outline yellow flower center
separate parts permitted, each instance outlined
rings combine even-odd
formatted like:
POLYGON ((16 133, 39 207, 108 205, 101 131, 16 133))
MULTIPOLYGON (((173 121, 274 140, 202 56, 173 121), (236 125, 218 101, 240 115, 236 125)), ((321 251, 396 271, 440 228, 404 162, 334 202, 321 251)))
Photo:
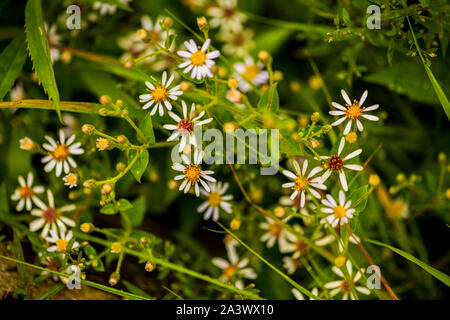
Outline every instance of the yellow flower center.
POLYGON ((223 273, 225 277, 230 279, 231 278, 232 278, 235 272, 237 267, 235 265, 231 265, 223 269, 223 273))
POLYGON ((99 150, 105 150, 110 147, 110 144, 108 139, 104 138, 99 138, 97 141, 97 146, 99 150))
POLYGON ((345 217, 346 213, 346 209, 342 206, 338 206, 334 208, 334 215, 335 217, 340 219, 341 218, 345 217))
POLYGON ((152 91, 151 92, 153 100, 157 103, 158 103, 166 99, 168 95, 168 93, 165 87, 161 85, 157 85, 155 89, 152 91))
POLYGON ((78 180, 78 179, 77 175, 76 175, 72 173, 71 173, 66 176, 66 181, 69 185, 73 185, 77 184, 78 180))
POLYGON ((298 191, 302 191, 306 190, 306 189, 309 184, 308 178, 299 176, 294 181, 295 184, 293 188, 294 189, 298 191))
POLYGON ((249 65, 251 66, 246 66, 244 71, 242 74, 247 80, 252 81, 259 73, 259 68, 255 65, 249 65))
POLYGON ((190 59, 193 65, 199 66, 204 64, 206 60, 206 55, 203 51, 199 50, 197 51, 191 55, 190 59))
POLYGON ((220 194, 219 194, 215 192, 211 192, 209 195, 209 197, 208 201, 209 205, 213 207, 217 207, 220 203, 221 202, 221 198, 220 194))
POLYGON ((54 160, 61 161, 65 159, 68 155, 68 150, 65 144, 58 144, 54 150, 51 156, 52 156, 54 160))
POLYGON ((276 224, 272 224, 270 225, 268 230, 270 234, 274 236, 278 236, 281 232, 282 231, 281 227, 276 224))
POLYGON ((355 100, 354 101, 354 102, 350 107, 347 103, 347 109, 345 112, 346 115, 348 119, 354 120, 359 119, 359 118, 362 114, 362 109, 359 104, 359 101, 355 100))
POLYGON ((343 266, 346 260, 346 257, 342 255, 338 256, 334 261, 334 264, 338 267, 339 267, 343 266))
POLYGON ((188 165, 183 172, 185 176, 185 179, 193 183, 195 183, 199 182, 201 173, 201 170, 199 166, 197 165, 188 165))
POLYGON ((19 187, 20 198, 22 198, 22 199, 31 197, 32 193, 33 193, 31 188, 27 186, 22 186, 24 187, 19 187))
POLYGON ((28 138, 24 138, 21 143, 22 148, 26 150, 31 150, 33 148, 34 144, 32 140, 28 138))
POLYGON ((59 251, 65 251, 67 249, 68 241, 64 239, 60 239, 56 241, 56 246, 57 246, 59 251))

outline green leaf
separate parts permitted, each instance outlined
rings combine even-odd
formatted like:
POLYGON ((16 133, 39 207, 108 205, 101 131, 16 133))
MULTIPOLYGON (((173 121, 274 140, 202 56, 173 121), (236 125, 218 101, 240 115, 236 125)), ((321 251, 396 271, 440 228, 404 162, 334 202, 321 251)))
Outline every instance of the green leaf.
MULTIPOLYGON (((131 168, 131 171, 136 180, 140 183, 141 182, 141 178, 146 169, 149 162, 149 156, 148 151, 145 149, 139 152, 141 152, 136 161, 131 168)), ((136 151, 134 152, 130 152, 130 154, 128 158, 129 163, 131 162, 135 155, 136 151)))
MULTIPOLYGON (((139 128, 143 134, 149 145, 151 145, 155 144, 155 137, 153 128, 152 119, 149 112, 145 117, 141 122, 139 126, 139 128)), ((139 135, 138 136, 138 141, 143 142, 139 135)))
POLYGON ((6 187, 6 183, 2 183, 0 187, 0 217, 2 217, 5 221, 9 217, 10 211, 9 212, 8 197, 6 187))
POLYGON ((103 272, 104 270, 104 266, 102 261, 99 257, 95 248, 90 245, 86 245, 88 246, 83 247, 85 253, 89 259, 89 260, 93 260, 97 262, 97 266, 93 267, 94 270, 97 271, 103 272))
POLYGON ((150 299, 154 299, 147 293, 146 292, 130 282, 125 280, 122 281, 122 282, 128 290, 129 291, 134 294, 136 295, 150 299))
POLYGON ((119 211, 113 203, 108 203, 100 209, 100 212, 107 215, 112 215, 117 213, 119 211))
POLYGON ((0 55, 0 101, 2 101, 8 91, 10 90, 18 76, 24 64, 27 55, 25 48, 25 34, 21 34, 10 42, 0 55))
POLYGON ((121 211, 125 211, 129 210, 133 208, 133 205, 126 199, 119 199, 117 203, 117 208, 121 211))
POLYGON ((137 228, 141 226, 145 215, 146 209, 146 198, 145 196, 141 196, 132 202, 132 209, 129 209, 124 212, 129 218, 133 227, 137 228))
POLYGON ((445 284, 450 287, 450 277, 444 273, 430 266, 418 259, 412 255, 404 251, 386 244, 379 242, 374 240, 366 239, 367 242, 380 246, 387 248, 391 250, 400 255, 406 259, 416 264, 426 271, 427 272, 445 284))
POLYGON ((43 294, 36 299, 39 300, 47 300, 53 296, 53 295, 57 294, 60 290, 64 289, 65 285, 66 284, 60 283, 58 283, 56 284, 43 294))
POLYGON ((277 112, 279 108, 279 96, 277 90, 277 83, 274 83, 271 87, 266 90, 261 97, 258 103, 258 109, 261 111, 267 111, 269 110, 273 112, 277 112))
POLYGON ((59 104, 59 95, 50 54, 50 49, 43 23, 41 3, 40 0, 28 0, 25 11, 25 27, 29 53, 33 62, 33 67, 45 91, 48 95, 50 99, 54 101, 61 123, 62 122, 59 104))
POLYGON ((425 68, 427 74, 429 78, 433 88, 449 120, 450 120, 450 103, 447 98, 441 87, 438 83, 434 75, 429 67, 425 64, 423 64, 425 68))
POLYGON ((368 198, 367 196, 363 199, 360 201, 361 198, 366 195, 368 189, 368 185, 364 185, 355 190, 350 193, 349 198, 350 199, 352 204, 359 203, 354 207, 355 211, 355 214, 358 214, 364 210, 366 206, 368 198))
MULTIPOLYGON (((14 249, 13 249, 15 256, 17 259, 22 261, 24 260, 24 256, 22 247, 18 232, 14 229, 13 239, 14 249)), ((22 280, 26 282, 29 275, 28 274, 25 269, 25 266, 21 264, 17 264, 17 266, 18 272, 22 280)))

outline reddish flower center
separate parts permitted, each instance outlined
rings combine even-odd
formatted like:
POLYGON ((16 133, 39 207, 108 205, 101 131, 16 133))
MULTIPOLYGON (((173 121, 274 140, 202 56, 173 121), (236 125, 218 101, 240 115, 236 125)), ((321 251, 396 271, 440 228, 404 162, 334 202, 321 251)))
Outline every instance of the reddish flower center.
POLYGON ((345 280, 344 279, 341 283, 341 290, 345 293, 349 293, 351 292, 351 288, 349 283, 345 280))
POLYGON ((49 207, 44 211, 43 212, 42 217, 45 221, 49 223, 53 223, 55 222, 57 217, 57 213, 55 209, 51 207, 49 207))
POLYGON ((194 128, 194 123, 190 120, 186 119, 182 119, 177 125, 179 130, 184 131, 189 133, 193 132, 194 128))
POLYGON ((298 250, 302 255, 306 254, 306 253, 308 249, 308 245, 304 242, 300 240, 296 242, 296 246, 298 250))
POLYGON ((19 187, 20 198, 24 199, 29 198, 31 197, 32 193, 33 193, 31 188, 27 186, 22 186, 24 187, 19 187))
POLYGON ((329 168, 333 171, 334 171, 338 172, 342 170, 343 166, 343 161, 341 157, 336 155, 337 156, 331 156, 329 160, 329 168))

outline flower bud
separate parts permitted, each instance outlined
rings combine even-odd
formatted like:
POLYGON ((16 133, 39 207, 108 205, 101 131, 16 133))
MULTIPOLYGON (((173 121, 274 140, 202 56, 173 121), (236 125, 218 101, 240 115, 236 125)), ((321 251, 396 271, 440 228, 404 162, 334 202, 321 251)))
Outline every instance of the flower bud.
POLYGON ((264 50, 262 50, 258 52, 258 58, 262 63, 266 64, 271 62, 271 56, 268 51, 264 50))
POLYGON ((283 218, 286 214, 286 210, 282 207, 281 206, 277 206, 274 210, 274 214, 279 218, 283 218))
POLYGON ((237 125, 233 122, 226 122, 223 126, 223 130, 224 132, 231 131, 235 131, 237 129, 237 125))
POLYGON ((123 135, 119 135, 117 138, 117 142, 120 144, 125 144, 127 142, 127 138, 123 135))
POLYGON ((189 90, 192 86, 191 83, 190 83, 186 81, 182 81, 180 84, 180 89, 185 92, 189 90))
POLYGON ((117 254, 121 252, 122 248, 122 246, 120 242, 115 242, 113 243, 112 243, 111 247, 111 251, 112 253, 116 253, 117 254))
POLYGON ((115 272, 113 273, 112 273, 109 280, 109 284, 112 286, 118 285, 117 284, 120 278, 120 274, 116 272, 115 272))
POLYGON ((90 233, 94 231, 94 225, 91 223, 83 223, 82 225, 81 223, 80 229, 81 231, 86 233, 90 233))
POLYGON ((322 131, 325 133, 329 132, 332 128, 332 126, 328 124, 324 126, 323 125, 322 131))
POLYGON ((345 136, 345 140, 349 143, 352 144, 356 142, 357 140, 357 134, 355 132, 351 132, 349 133, 345 136))
POLYGON ((370 174, 369 179, 369 185, 375 188, 376 187, 380 184, 380 177, 376 174, 370 174))
POLYGON ((309 142, 310 147, 314 149, 318 147, 319 147, 320 143, 319 141, 315 139, 311 139, 309 142))
POLYGON ((96 181, 92 179, 90 179, 85 181, 84 180, 83 186, 86 188, 91 188, 95 186, 96 186, 96 181))
POLYGON ((149 36, 147 31, 144 29, 139 29, 136 34, 139 39, 145 42, 149 40, 149 36))
POLYGON ((111 96, 106 95, 102 95, 99 100, 102 105, 110 105, 112 102, 111 98, 109 97, 111 96))
POLYGON ((116 169, 117 171, 122 172, 125 170, 126 166, 123 162, 119 162, 118 164, 117 162, 116 169))
POLYGON ((145 265, 145 270, 148 272, 152 272, 155 268, 155 264, 153 262, 149 261, 147 261, 145 265))
POLYGON ((238 86, 238 81, 234 78, 229 78, 227 82, 228 87, 231 89, 236 89, 238 86))
POLYGON ((65 49, 61 55, 61 60, 64 64, 68 64, 70 63, 72 59, 72 55, 70 51, 66 50, 65 49))
POLYGON ((103 151, 109 149, 111 146, 111 144, 109 140, 105 138, 101 137, 96 140, 96 146, 99 151, 103 151))
POLYGON ((125 68, 128 69, 132 69, 135 65, 135 63, 131 60, 127 60, 125 64, 125 68))
POLYGON ((103 185, 101 189, 101 192, 103 195, 107 195, 112 192, 113 188, 113 186, 111 184, 107 183, 103 185))
POLYGON ((278 71, 274 71, 273 76, 273 80, 277 82, 281 81, 283 78, 283 74, 282 72, 277 70, 278 71))
POLYGON ((240 227, 241 222, 240 221, 240 220, 235 218, 231 221, 230 225, 231 229, 236 230, 238 230, 240 227))
POLYGON ((95 127, 93 125, 89 124, 85 124, 81 127, 81 131, 85 134, 89 135, 93 133, 95 129, 95 127))
POLYGON ((108 112, 106 108, 103 108, 99 109, 99 115, 103 116, 107 116, 108 114, 108 112))
POLYGON ((207 32, 208 32, 209 28, 208 22, 206 18, 203 16, 197 18, 197 24, 200 31, 204 33, 207 32))
POLYGON ((162 22, 162 28, 164 29, 168 29, 172 27, 173 26, 173 22, 172 18, 168 17, 165 17, 162 22))
POLYGON ((445 153, 444 152, 440 152, 438 155, 438 162, 442 164, 445 163, 447 158, 445 153))
POLYGON ((320 114, 318 112, 314 112, 311 116, 311 121, 314 122, 318 122, 320 119, 320 114))

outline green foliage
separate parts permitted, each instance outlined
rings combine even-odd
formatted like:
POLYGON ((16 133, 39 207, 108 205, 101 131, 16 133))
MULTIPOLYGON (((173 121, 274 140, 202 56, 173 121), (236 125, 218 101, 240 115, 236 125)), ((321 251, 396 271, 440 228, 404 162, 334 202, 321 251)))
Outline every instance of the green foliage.
POLYGON ((10 90, 18 76, 25 62, 26 57, 25 42, 25 37, 23 33, 22 35, 17 37, 13 40, 10 43, 3 51, 0 56, 0 101, 2 101, 8 91, 10 90))

